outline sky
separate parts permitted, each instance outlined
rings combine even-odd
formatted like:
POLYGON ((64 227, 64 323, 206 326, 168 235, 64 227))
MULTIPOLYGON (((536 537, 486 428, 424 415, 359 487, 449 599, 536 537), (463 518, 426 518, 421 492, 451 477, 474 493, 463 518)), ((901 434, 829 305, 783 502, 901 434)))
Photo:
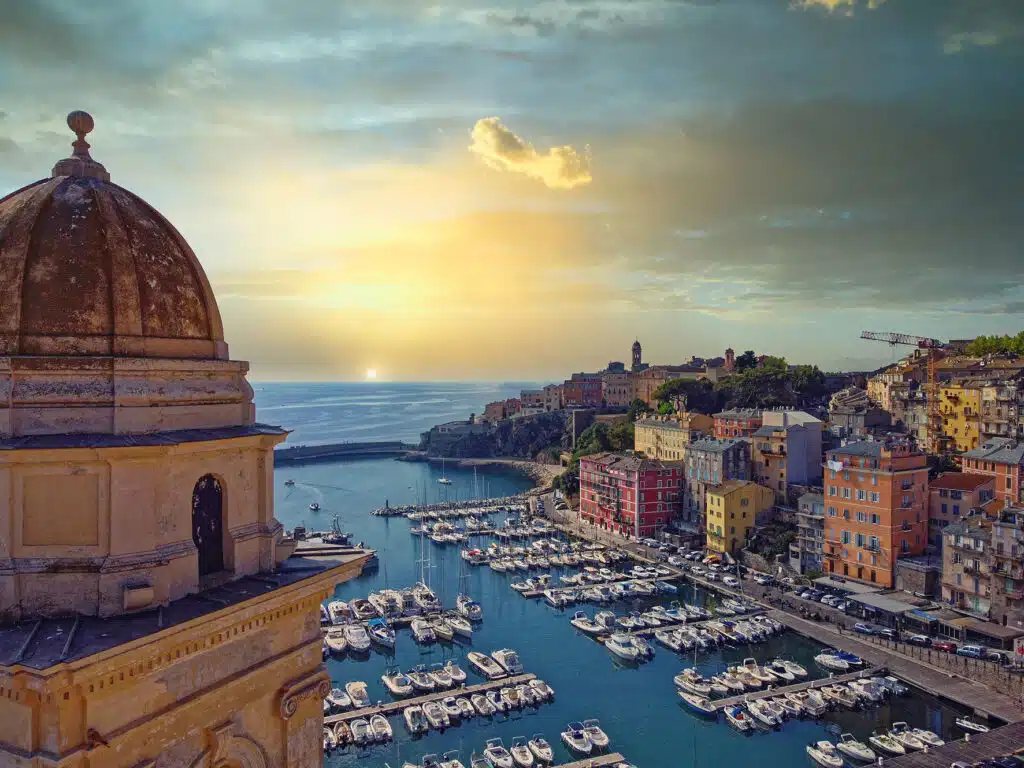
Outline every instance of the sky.
POLYGON ((751 349, 832 370, 873 368, 894 358, 887 345, 858 340, 860 330, 894 331, 946 339, 1024 328, 1024 3, 1019 0, 433 0, 301 0, 178 0, 172 6, 153 0, 0 0, 0 190, 6 193, 45 175, 71 149, 65 114, 83 108, 95 116, 92 152, 113 178, 164 212, 191 243, 214 286, 233 358, 250 360, 255 380, 362 379, 369 368, 392 380, 557 380, 628 357, 635 337, 652 364, 751 349))

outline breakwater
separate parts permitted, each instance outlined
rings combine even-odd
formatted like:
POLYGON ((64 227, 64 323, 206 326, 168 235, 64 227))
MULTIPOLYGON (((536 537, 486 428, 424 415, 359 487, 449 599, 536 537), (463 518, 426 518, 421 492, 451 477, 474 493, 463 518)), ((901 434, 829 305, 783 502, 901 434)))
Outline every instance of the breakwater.
POLYGON ((381 442, 366 442, 338 443, 306 446, 301 445, 275 449, 274 458, 276 465, 308 463, 346 458, 357 458, 387 456, 399 456, 416 449, 415 445, 398 441, 385 441, 381 442))

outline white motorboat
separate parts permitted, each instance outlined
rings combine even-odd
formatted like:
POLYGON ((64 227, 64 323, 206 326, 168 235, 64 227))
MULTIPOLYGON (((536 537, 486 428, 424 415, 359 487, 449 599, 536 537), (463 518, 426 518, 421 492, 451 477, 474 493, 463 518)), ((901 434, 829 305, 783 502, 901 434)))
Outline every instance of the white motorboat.
POLYGON ((706 716, 715 716, 717 713, 715 708, 707 697, 697 695, 681 689, 677 693, 687 707, 701 715, 706 716))
POLYGON ((441 703, 444 708, 449 720, 453 722, 461 718, 462 712, 458 705, 457 699, 453 696, 448 696, 441 700, 441 703))
POLYGON ((390 741, 393 736, 392 728, 386 717, 380 714, 375 714, 370 719, 370 726, 374 739, 379 742, 390 741))
POLYGON ((396 634, 394 629, 382 618, 369 620, 366 630, 371 641, 387 648, 394 648, 396 641, 396 634))
POLYGON ((473 717, 476 715, 476 711, 470 700, 464 697, 459 697, 457 700, 457 705, 460 711, 460 715, 462 719, 468 719, 473 717))
POLYGON ((889 734, 881 733, 876 733, 869 737, 869 742, 880 751, 888 755, 902 755, 907 753, 905 746, 889 734))
POLYGON ((809 743, 806 748, 807 753, 813 761, 826 768, 842 768, 844 764, 843 757, 837 751, 835 745, 826 740, 809 743))
POLYGON ((493 652, 491 655, 496 662, 510 675, 517 675, 522 674, 525 670, 515 651, 511 649, 500 649, 493 652))
POLYGON ((470 768, 491 768, 490 764, 484 756, 473 751, 471 758, 470 768))
POLYGON ((359 681, 352 681, 345 684, 345 691, 351 699, 353 707, 357 709, 361 709, 370 706, 371 702, 367 692, 367 686, 365 682, 359 681))
POLYGON ((534 756, 527 743, 527 740, 523 737, 515 737, 509 751, 516 765, 522 768, 529 768, 534 765, 534 756))
POLYGON ((428 692, 436 689, 437 684, 433 677, 428 673, 424 667, 420 665, 409 671, 408 676, 414 688, 418 691, 428 692))
POLYGON ((620 658, 631 661, 638 661, 641 657, 641 652, 629 635, 618 633, 614 633, 607 638, 604 644, 609 651, 620 658))
POLYGON ((882 702, 886 695, 886 691, 882 687, 877 685, 869 680, 854 680, 847 684, 850 689, 854 691, 857 695, 874 703, 882 702))
POLYGON ((483 754, 492 768, 514 768, 515 764, 511 754, 504 746, 500 738, 487 739, 485 749, 483 754))
POLYGON ((737 693, 741 693, 746 689, 742 682, 731 675, 727 673, 719 673, 711 677, 710 681, 723 687, 730 692, 737 693))
POLYGON ((435 636, 441 640, 450 641, 454 638, 455 632, 453 627, 444 618, 437 616, 430 621, 430 626, 433 631, 435 636))
POLYGON ((327 609, 332 623, 336 625, 342 624, 349 620, 352 616, 351 610, 348 604, 343 601, 332 601, 328 604, 327 609))
POLYGON ((683 648, 683 643, 681 637, 677 631, 673 630, 657 630, 654 634, 656 640, 671 651, 678 652, 683 648))
POLYGON ((802 690, 804 691, 791 692, 786 694, 786 698, 798 705, 806 712, 813 717, 818 717, 824 714, 827 710, 827 705, 824 699, 818 691, 812 690, 802 690))
POLYGON ((454 685, 460 685, 466 681, 467 677, 466 672, 454 660, 450 660, 445 663, 444 667, 451 679, 454 685))
POLYGON ((786 716, 796 718, 801 717, 805 711, 801 702, 788 696, 780 696, 773 699, 772 701, 779 706, 786 716))
POLYGON ((409 676, 397 671, 391 673, 385 673, 381 678, 382 681, 392 695, 396 697, 402 697, 411 695, 414 691, 414 686, 409 676))
POLYGON ((554 697, 554 691, 552 687, 547 684, 543 679, 535 678, 529 681, 529 685, 539 700, 552 700, 554 697))
POLYGON ((750 675, 763 684, 770 685, 776 682, 776 677, 763 669, 753 657, 748 657, 743 660, 742 666, 750 675))
POLYGON ((492 706, 495 712, 505 712, 508 708, 507 702, 503 698, 499 690, 492 690, 486 692, 485 696, 490 705, 492 706))
POLYGON ((495 709, 484 694, 476 693, 471 696, 471 702, 478 715, 486 717, 494 714, 495 709))
POLYGON ((847 672, 851 668, 847 661, 829 653, 822 653, 815 656, 815 662, 826 669, 832 671, 847 672))
POLYGON ((369 721, 363 718, 354 719, 350 724, 353 742, 357 745, 362 745, 374 741, 373 734, 369 721))
POLYGON ((577 629, 589 635, 595 635, 606 631, 603 626, 597 623, 589 617, 582 611, 577 611, 570 620, 570 624, 577 629))
POLYGON ((955 720, 955 724, 962 729, 968 731, 978 733, 985 733, 989 731, 989 727, 973 721, 966 717, 960 717, 955 720))
POLYGON ((596 719, 583 720, 584 729, 594 749, 604 749, 608 747, 610 742, 609 738, 605 732, 601 729, 599 721, 596 719))
POLYGON ((726 719, 733 727, 742 732, 749 731, 753 725, 751 718, 747 714, 742 707, 736 706, 731 707, 726 707, 724 711, 726 719))
POLYGON ((593 746, 582 724, 578 722, 570 722, 566 730, 561 733, 562 740, 570 751, 579 754, 590 754, 593 748, 593 746))
POLYGON ((925 748, 925 743, 913 733, 906 722, 900 721, 893 723, 888 734, 906 748, 917 750, 921 750, 925 748))
POLYGON ((916 738, 924 744, 933 747, 943 746, 946 742, 935 733, 929 730, 916 728, 911 728, 910 731, 916 738))
POLYGON ((787 683, 791 683, 795 681, 796 677, 792 672, 788 670, 781 660, 775 659, 764 665, 764 669, 779 680, 787 683))
POLYGON ((690 693, 709 698, 712 692, 711 686, 707 680, 694 668, 689 668, 674 676, 673 680, 676 686, 690 693))
POLYGON ((333 709, 340 710, 344 710, 350 708, 353 703, 350 696, 345 691, 336 687, 331 689, 326 698, 327 701, 333 709))
POLYGON ((762 683, 750 674, 744 667, 738 666, 729 666, 727 671, 743 683, 746 688, 750 690, 755 690, 762 687, 762 683))
POLYGON ((354 652, 365 652, 369 650, 371 642, 370 637, 362 624, 352 623, 345 626, 344 631, 350 650, 354 652))
POLYGON ((443 706, 438 701, 431 701, 423 704, 423 713, 432 728, 439 729, 444 729, 450 725, 450 720, 443 706))
POLYGON ((426 644, 434 642, 436 638, 434 631, 429 621, 420 617, 414 617, 410 624, 411 631, 416 642, 426 644))
POLYGON ((533 735, 527 745, 537 760, 546 763, 551 763, 555 760, 552 747, 542 735, 538 733, 533 735))
POLYGON ((445 615, 445 620, 449 627, 453 630, 455 634, 464 637, 471 637, 473 633, 473 629, 471 623, 464 617, 456 613, 449 613, 445 615))
POLYGON ((800 664, 790 660, 780 658, 775 660, 778 663, 782 664, 787 671, 794 675, 795 678, 806 678, 808 675, 808 670, 800 664))
POLYGON ((326 752, 331 750, 338 746, 337 739, 332 729, 324 726, 322 730, 324 751, 326 752))
POLYGON ((786 714, 784 709, 775 698, 766 698, 761 700, 761 703, 765 711, 772 715, 780 724, 784 721, 786 714))
POLYGON ((518 709, 523 706, 523 701, 521 696, 517 687, 504 687, 500 689, 500 694, 506 710, 518 709))
POLYGON ((456 597, 456 608, 460 614, 471 621, 480 621, 483 617, 482 605, 472 600, 468 595, 461 594, 456 597))
POLYGON ((345 632, 343 628, 331 628, 325 635, 324 641, 330 653, 339 655, 344 653, 347 649, 348 643, 345 636, 345 632))
POLYGON ((459 750, 453 750, 443 754, 439 768, 466 768, 459 758, 459 750))
POLYGON ((429 674, 434 680, 438 688, 444 689, 452 687, 454 683, 451 676, 445 667, 440 664, 435 664, 430 669, 429 674))
POLYGON ((876 754, 872 749, 849 733, 843 733, 835 747, 842 753, 855 760, 866 762, 875 762, 877 758, 876 754))
POLYGON ((403 711, 403 716, 406 726, 410 733, 417 734, 425 732, 430 728, 423 712, 422 707, 415 705, 407 708, 403 711))
POLYGON ((747 708, 753 718, 770 728, 773 728, 781 724, 781 719, 777 717, 771 709, 767 707, 767 703, 763 700, 756 700, 747 702, 747 708))
POLYGON ((489 680, 495 680, 507 676, 508 672, 498 663, 495 660, 483 653, 475 651, 471 651, 467 655, 468 662, 481 674, 489 680))

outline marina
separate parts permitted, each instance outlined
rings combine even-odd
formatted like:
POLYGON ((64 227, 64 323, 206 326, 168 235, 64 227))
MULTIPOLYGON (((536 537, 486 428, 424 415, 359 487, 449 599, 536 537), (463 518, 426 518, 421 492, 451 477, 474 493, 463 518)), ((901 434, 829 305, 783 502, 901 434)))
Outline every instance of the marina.
POLYGON ((836 675, 787 686, 775 687, 771 686, 763 690, 749 691, 744 694, 720 699, 715 699, 712 703, 717 710, 721 710, 727 707, 739 706, 751 701, 755 701, 766 698, 774 698, 788 694, 816 689, 826 686, 838 684, 844 684, 858 679, 869 678, 884 672, 883 668, 875 667, 841 675, 836 675))

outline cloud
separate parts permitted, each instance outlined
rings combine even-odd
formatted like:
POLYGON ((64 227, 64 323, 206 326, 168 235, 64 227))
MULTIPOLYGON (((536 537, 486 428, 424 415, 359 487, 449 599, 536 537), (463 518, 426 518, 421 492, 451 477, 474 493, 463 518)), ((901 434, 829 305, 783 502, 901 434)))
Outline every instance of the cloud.
MULTIPOLYGON (((860 4, 860 0, 793 0, 793 7, 801 8, 805 9, 815 7, 824 9, 831 13, 836 12, 846 13, 847 15, 852 14, 853 10, 860 4)), ((867 8, 872 9, 877 8, 885 2, 885 0, 867 0, 864 4, 867 8)))
POLYGON ((487 165, 495 169, 519 173, 541 181, 551 189, 570 189, 592 182, 590 165, 589 147, 582 155, 571 146, 554 147, 545 152, 539 152, 529 143, 504 126, 496 116, 478 120, 471 132, 472 143, 468 149, 482 158, 487 165))

